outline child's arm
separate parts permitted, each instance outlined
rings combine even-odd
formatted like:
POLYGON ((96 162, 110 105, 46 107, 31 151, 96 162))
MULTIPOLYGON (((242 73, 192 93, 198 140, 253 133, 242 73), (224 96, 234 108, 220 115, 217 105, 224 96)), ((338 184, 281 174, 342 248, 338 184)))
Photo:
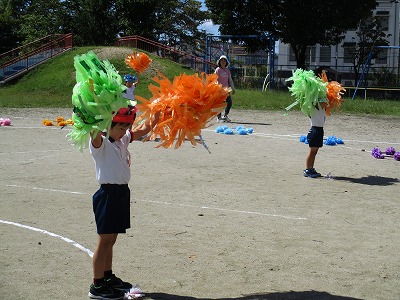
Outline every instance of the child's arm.
POLYGON ((232 92, 232 96, 235 92, 235 89, 232 77, 231 76, 230 74, 229 76, 229 84, 231 88, 232 92))
POLYGON ((132 130, 131 131, 131 141, 136 140, 138 140, 145 135, 151 131, 156 125, 159 119, 159 116, 160 112, 158 112, 150 119, 145 120, 145 122, 136 127, 132 130))
POLYGON ((90 134, 92 139, 91 141, 94 148, 99 148, 101 146, 102 142, 102 135, 100 131, 98 130, 92 130, 90 134))
POLYGON ((137 78, 136 82, 134 84, 135 88, 140 82, 140 78, 138 73, 136 77, 137 78))

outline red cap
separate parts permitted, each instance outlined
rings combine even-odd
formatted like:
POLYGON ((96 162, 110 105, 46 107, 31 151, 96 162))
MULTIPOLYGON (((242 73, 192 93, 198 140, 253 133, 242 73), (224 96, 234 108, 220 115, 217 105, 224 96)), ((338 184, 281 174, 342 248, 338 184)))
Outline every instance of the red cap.
POLYGON ((137 107, 135 106, 131 106, 129 107, 121 108, 113 118, 113 120, 111 121, 118 123, 128 123, 130 124, 134 122, 137 110, 137 107))

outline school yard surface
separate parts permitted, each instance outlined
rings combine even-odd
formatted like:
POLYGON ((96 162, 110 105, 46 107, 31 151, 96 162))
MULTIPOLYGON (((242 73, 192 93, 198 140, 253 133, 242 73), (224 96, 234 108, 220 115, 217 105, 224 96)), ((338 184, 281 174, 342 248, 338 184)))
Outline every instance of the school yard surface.
MULTIPOLYGON (((344 145, 324 146, 316 157, 316 169, 325 176, 316 180, 302 176, 308 146, 298 140, 309 130, 309 121, 302 113, 260 112, 232 110, 230 128, 239 125, 254 129, 254 133, 247 135, 227 135, 215 132, 216 124, 204 130, 202 134, 212 154, 201 145, 194 147, 187 141, 180 149, 156 149, 157 142, 135 142, 129 147, 132 154, 131 204, 132 228, 118 238, 114 253, 114 272, 125 280, 139 284, 151 299, 203 300, 298 299, 347 299, 400 300, 400 204, 400 163, 392 158, 374 159, 370 151, 376 146, 383 150, 390 146, 400 151, 400 118, 354 116, 336 113, 326 119, 325 136, 334 135, 344 141, 344 145)), ((66 138, 69 128, 46 127, 41 124, 43 119, 70 118, 70 109, 3 109, 0 116, 12 118, 12 126, 0 128, 0 299, 86 299, 92 276, 91 259, 97 240, 90 196, 97 190, 93 161, 87 148, 83 153, 72 147, 66 138)))

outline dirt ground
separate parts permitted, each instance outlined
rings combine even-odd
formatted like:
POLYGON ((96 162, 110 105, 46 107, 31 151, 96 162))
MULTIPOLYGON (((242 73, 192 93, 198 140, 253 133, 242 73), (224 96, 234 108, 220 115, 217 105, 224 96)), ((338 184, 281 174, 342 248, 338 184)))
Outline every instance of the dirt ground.
MULTIPOLYGON (((309 130, 309 120, 299 112, 290 112, 286 117, 280 112, 260 112, 232 110, 230 128, 241 124, 255 131, 248 135, 227 135, 215 132, 216 123, 202 132, 211 154, 200 145, 193 148, 189 142, 178 149, 156 149, 157 142, 135 142, 129 147, 133 157, 132 178, 130 184, 132 195, 131 203, 132 227, 125 235, 120 235, 115 247, 113 271, 121 278, 141 286, 150 299, 175 299, 179 300, 232 299, 239 300, 262 299, 366 299, 377 300, 400 299, 400 220, 399 189, 400 163, 389 157, 382 160, 372 158, 371 151, 376 145, 383 150, 390 146, 400 151, 400 118, 354 116, 338 113, 327 118, 325 136, 335 135, 344 141, 344 145, 324 146, 316 158, 316 169, 327 177, 317 179, 304 178, 302 174, 308 147, 298 139, 309 130)), ((71 117, 71 111, 67 109, 2 109, 0 117, 11 117, 12 126, 0 128, 0 299, 88 299, 87 294, 92 277, 91 259, 97 240, 90 196, 97 190, 93 161, 87 149, 82 153, 72 147, 66 138, 69 128, 46 127, 41 124, 43 119, 54 119, 58 116, 71 117)))

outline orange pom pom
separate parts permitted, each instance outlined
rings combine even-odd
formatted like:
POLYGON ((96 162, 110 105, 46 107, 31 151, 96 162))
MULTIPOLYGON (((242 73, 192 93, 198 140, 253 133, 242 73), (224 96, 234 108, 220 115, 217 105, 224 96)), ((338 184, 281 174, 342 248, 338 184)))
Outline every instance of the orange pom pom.
POLYGON ((146 140, 160 137, 161 143, 158 147, 170 148, 174 143, 176 138, 175 148, 179 148, 186 137, 195 146, 197 143, 194 136, 200 136, 202 130, 213 117, 220 113, 225 106, 225 101, 228 95, 228 90, 222 87, 217 81, 219 75, 215 74, 208 75, 203 72, 201 75, 196 74, 190 75, 185 74, 175 77, 172 82, 161 74, 153 79, 159 86, 150 85, 149 89, 154 96, 149 100, 139 96, 135 96, 142 102, 138 105, 138 109, 143 112, 138 119, 138 121, 142 120, 146 118, 150 118, 158 112, 160 113, 159 121, 146 140))
POLYGON ((45 118, 42 122, 43 125, 48 126, 53 126, 53 122, 50 120, 46 119, 45 118))
POLYGON ((125 60, 125 62, 127 66, 135 70, 136 72, 141 73, 148 68, 148 67, 152 61, 148 55, 142 52, 138 52, 140 53, 128 55, 125 60))
POLYGON ((326 94, 328 100, 328 104, 325 108, 326 115, 330 117, 332 109, 337 110, 338 110, 341 104, 341 103, 345 101, 341 99, 341 95, 343 95, 346 90, 343 88, 341 84, 335 81, 333 81, 329 82, 325 71, 323 71, 319 76, 324 82, 328 82, 326 94))
POLYGON ((343 95, 346 90, 343 88, 341 84, 335 81, 332 81, 328 83, 327 88, 327 97, 329 105, 325 108, 326 114, 327 115, 329 116, 331 114, 331 110, 334 109, 334 110, 338 110, 341 104, 341 103, 345 101, 341 99, 341 95, 343 95))
POLYGON ((59 123, 65 120, 64 119, 62 116, 58 116, 56 119, 56 122, 59 123))

